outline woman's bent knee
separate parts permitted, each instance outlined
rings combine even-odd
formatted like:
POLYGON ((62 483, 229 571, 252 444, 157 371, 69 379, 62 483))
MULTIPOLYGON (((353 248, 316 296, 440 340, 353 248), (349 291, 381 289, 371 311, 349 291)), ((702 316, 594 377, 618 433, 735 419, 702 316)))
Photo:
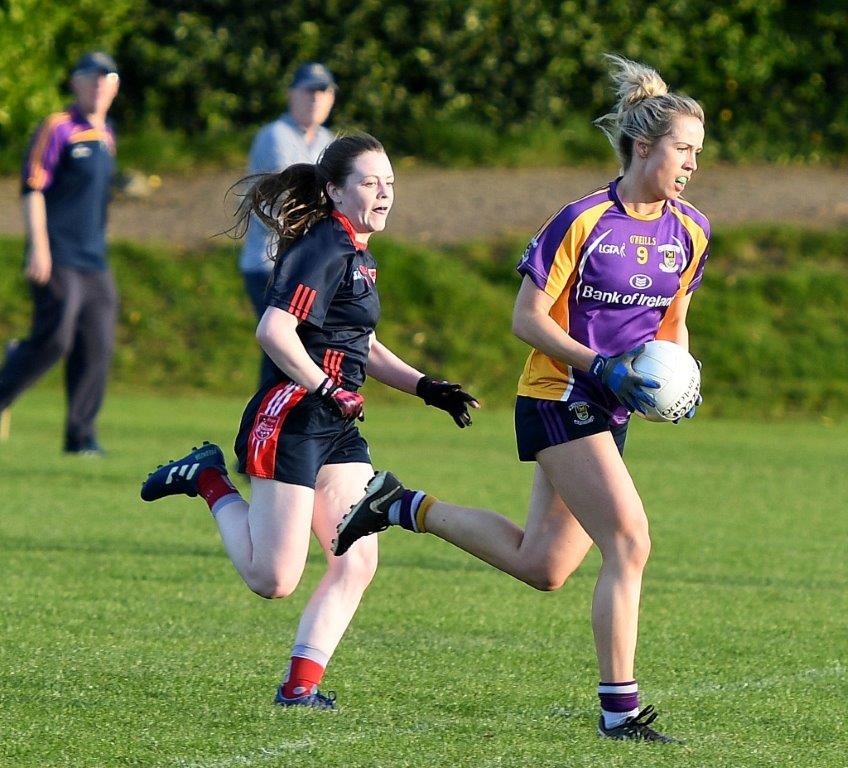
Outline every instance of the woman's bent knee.
POLYGON ((548 592, 555 591, 562 587, 565 582, 565 579, 549 579, 542 577, 526 581, 528 585, 539 591, 548 592))
POLYGON ((351 584, 359 587, 364 590, 371 582, 377 570, 378 560, 377 548, 373 546, 365 547, 355 546, 342 557, 330 559, 330 570, 340 578, 351 584))
POLYGON ((294 578, 288 577, 284 574, 259 574, 247 580, 247 584, 252 591, 261 597, 268 599, 280 599, 290 596, 295 590, 299 582, 299 578, 294 578))
POLYGON ((540 564, 530 568, 523 576, 522 580, 527 584, 536 590, 548 592, 557 590, 563 586, 573 571, 560 568, 555 568, 544 564, 540 564))

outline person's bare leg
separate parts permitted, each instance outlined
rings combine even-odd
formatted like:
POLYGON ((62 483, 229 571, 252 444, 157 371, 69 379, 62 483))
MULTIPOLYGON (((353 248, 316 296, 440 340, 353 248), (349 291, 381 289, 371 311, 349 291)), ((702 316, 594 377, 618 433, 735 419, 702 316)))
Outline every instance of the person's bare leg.
POLYGON ((650 551, 648 523, 641 501, 626 467, 609 433, 602 433, 573 442, 548 448, 538 454, 537 460, 566 504, 601 551, 603 561, 594 593, 592 619, 601 680, 608 681, 633 680, 642 574, 650 551))
POLYGON ((454 505, 439 501, 431 506, 426 515, 426 530, 539 590, 557 589, 580 564, 591 546, 592 541, 564 503, 542 470, 537 467, 533 483, 526 528, 522 528, 504 516, 490 511, 454 505))
POLYGON ((359 542, 341 557, 334 557, 331 551, 331 543, 337 525, 343 516, 362 494, 362 490, 373 474, 372 466, 362 463, 324 465, 320 471, 317 480, 312 528, 324 551, 327 563, 327 570, 312 595, 302 614, 298 628, 295 643, 320 648, 328 657, 332 655, 355 613, 364 592, 376 572, 378 544, 376 537, 369 537, 359 542))
POLYGON ((317 700, 311 705, 332 706, 332 697, 319 694, 318 689, 329 661, 355 613, 365 590, 373 577, 377 564, 377 537, 359 543, 341 557, 333 557, 330 547, 335 527, 360 494, 373 472, 370 465, 362 463, 324 465, 317 476, 312 528, 324 551, 327 563, 327 570, 309 600, 300 618, 288 669, 276 698, 277 703, 291 703, 299 697, 316 695, 307 700, 317 700))
POLYGON ((229 502, 216 509, 215 518, 225 549, 237 571, 251 590, 266 598, 286 597, 295 589, 301 577, 307 556, 315 493, 312 489, 304 486, 288 484, 269 479, 251 478, 251 504, 234 495, 229 502))
POLYGON ((647 520, 639 497, 610 433, 605 432, 542 450, 537 457, 541 472, 537 472, 526 531, 505 517, 485 510, 462 507, 439 501, 430 506, 424 523, 428 531, 521 580, 541 589, 557 588, 582 560, 594 540, 604 556, 593 603, 593 622, 600 672, 603 680, 631 680, 633 676, 642 572, 650 549, 647 520))

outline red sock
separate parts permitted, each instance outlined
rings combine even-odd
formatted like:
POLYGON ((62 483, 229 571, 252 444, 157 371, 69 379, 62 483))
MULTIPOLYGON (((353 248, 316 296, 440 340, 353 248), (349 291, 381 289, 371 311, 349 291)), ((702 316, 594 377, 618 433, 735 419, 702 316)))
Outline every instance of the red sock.
POLYGON ((283 685, 282 693, 284 697, 289 699, 308 695, 314 692, 322 679, 325 668, 318 663, 309 659, 293 656, 291 660, 287 678, 283 685))
POLYGON ((225 473, 215 467, 210 467, 203 470, 198 476, 197 483, 197 487, 200 494, 206 501, 211 511, 216 502, 223 497, 232 494, 239 492, 225 473))

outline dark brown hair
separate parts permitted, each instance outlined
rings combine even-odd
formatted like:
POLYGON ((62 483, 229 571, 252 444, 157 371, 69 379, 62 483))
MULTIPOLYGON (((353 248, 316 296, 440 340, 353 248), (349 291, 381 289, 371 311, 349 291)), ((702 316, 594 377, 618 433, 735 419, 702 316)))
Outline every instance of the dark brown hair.
POLYGON ((254 214, 260 221, 277 234, 279 241, 275 253, 269 255, 275 259, 319 220, 330 215, 334 206, 326 191, 326 185, 343 186, 357 157, 369 151, 385 152, 381 143, 368 133, 355 133, 338 137, 324 150, 316 164, 295 164, 278 173, 262 174, 246 177, 234 186, 249 185, 236 212, 237 222, 231 230, 237 238, 243 236, 248 226, 250 215, 254 214))

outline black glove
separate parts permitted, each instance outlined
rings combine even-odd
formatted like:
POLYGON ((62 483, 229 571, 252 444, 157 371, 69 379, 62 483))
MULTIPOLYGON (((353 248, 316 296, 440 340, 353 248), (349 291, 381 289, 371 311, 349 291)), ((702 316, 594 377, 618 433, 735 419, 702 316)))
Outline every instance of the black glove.
POLYGON ((364 398, 358 393, 343 389, 327 376, 316 392, 329 406, 336 414, 346 419, 357 419, 364 422, 364 398))
POLYGON ((600 354, 596 356, 589 369, 589 373, 598 379, 615 394, 621 403, 631 411, 638 411, 644 414, 646 407, 651 407, 655 404, 654 397, 644 388, 660 388, 660 383, 650 377, 637 373, 632 366, 633 360, 644 350, 644 344, 634 349, 614 357, 607 357, 600 354))
POLYGON ((478 400, 463 390, 461 384, 435 379, 423 375, 416 384, 416 395, 422 399, 427 404, 448 412, 453 418, 458 427, 462 428, 471 425, 472 421, 467 406, 479 407, 478 400))

